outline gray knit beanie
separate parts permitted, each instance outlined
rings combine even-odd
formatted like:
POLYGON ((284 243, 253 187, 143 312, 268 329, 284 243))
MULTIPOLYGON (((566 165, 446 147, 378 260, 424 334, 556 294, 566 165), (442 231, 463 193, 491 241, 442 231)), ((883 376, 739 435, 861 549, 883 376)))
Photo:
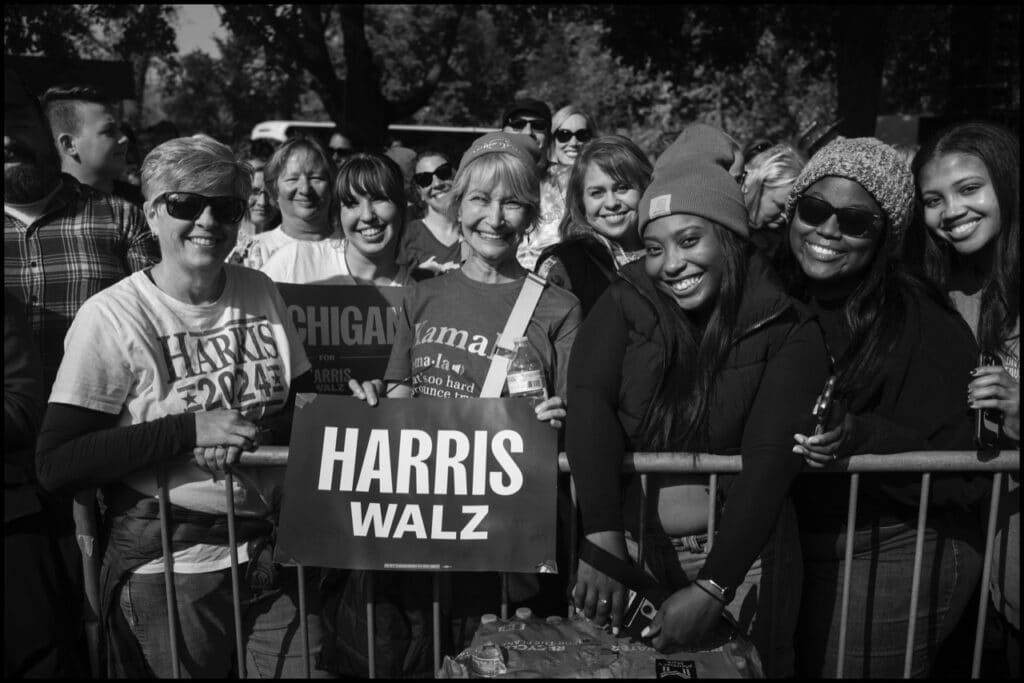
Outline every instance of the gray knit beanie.
POLYGON ((911 219, 914 199, 914 180, 909 168, 895 149, 875 138, 849 138, 837 137, 814 155, 797 178, 787 198, 786 211, 787 220, 793 217, 796 200, 806 189, 822 178, 830 176, 845 178, 858 183, 874 198, 885 215, 887 227, 891 230, 893 238, 898 241, 902 239, 911 219))
POLYGON ((691 214, 707 219, 745 237, 749 236, 747 211, 738 182, 727 172, 733 161, 732 142, 723 131, 707 124, 693 124, 685 129, 676 140, 656 161, 651 182, 642 195, 638 210, 638 229, 642 236, 647 225, 654 219, 671 214, 691 214))

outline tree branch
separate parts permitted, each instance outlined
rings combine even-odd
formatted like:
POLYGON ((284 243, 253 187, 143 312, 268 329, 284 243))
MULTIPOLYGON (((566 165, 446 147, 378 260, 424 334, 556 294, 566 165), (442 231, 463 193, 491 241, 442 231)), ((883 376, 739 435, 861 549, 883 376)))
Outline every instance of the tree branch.
POLYGON ((466 9, 465 5, 460 4, 455 6, 455 14, 445 24, 439 42, 445 49, 437 63, 432 66, 424 79, 411 93, 401 100, 386 103, 386 108, 390 121, 396 121, 410 116, 428 103, 443 78, 451 72, 449 60, 455 45, 459 26, 466 9))

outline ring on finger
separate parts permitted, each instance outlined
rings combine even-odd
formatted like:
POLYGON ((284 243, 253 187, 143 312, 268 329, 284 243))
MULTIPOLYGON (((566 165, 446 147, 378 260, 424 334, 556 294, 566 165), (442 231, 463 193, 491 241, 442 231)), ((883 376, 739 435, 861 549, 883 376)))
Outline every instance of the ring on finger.
POLYGON ((597 604, 603 605, 607 605, 610 603, 609 599, 599 599, 597 604))

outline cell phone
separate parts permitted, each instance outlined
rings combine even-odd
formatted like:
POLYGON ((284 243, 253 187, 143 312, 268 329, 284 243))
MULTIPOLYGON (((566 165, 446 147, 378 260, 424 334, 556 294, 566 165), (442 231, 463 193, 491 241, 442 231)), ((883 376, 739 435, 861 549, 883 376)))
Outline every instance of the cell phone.
MULTIPOLYGON (((975 412, 975 442, 978 447, 984 449, 991 448, 997 445, 1000 435, 1002 416, 1001 412, 995 409, 985 409, 977 408, 975 412)), ((1002 365, 1000 358, 995 354, 988 352, 982 352, 979 356, 978 366, 1002 365)))
POLYGON ((826 430, 828 421, 831 411, 833 400, 833 394, 836 382, 836 378, 834 375, 829 377, 821 393, 818 397, 812 410, 812 416, 815 420, 814 436, 821 434, 826 430))

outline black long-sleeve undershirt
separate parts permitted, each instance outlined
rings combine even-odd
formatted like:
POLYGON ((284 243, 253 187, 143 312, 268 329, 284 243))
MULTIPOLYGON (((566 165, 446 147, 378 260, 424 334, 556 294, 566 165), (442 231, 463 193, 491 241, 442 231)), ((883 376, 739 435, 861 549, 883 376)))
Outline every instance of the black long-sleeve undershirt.
MULTIPOLYGON (((196 440, 196 419, 194 413, 177 414, 130 426, 117 426, 118 415, 62 403, 49 403, 36 448, 36 469, 41 485, 49 491, 71 492, 100 486, 120 479, 132 472, 159 463, 192 458, 196 440)), ((262 426, 271 428, 277 438, 287 438, 296 393, 315 391, 311 372, 307 372, 293 381, 287 403, 279 414, 263 422, 262 426)))

